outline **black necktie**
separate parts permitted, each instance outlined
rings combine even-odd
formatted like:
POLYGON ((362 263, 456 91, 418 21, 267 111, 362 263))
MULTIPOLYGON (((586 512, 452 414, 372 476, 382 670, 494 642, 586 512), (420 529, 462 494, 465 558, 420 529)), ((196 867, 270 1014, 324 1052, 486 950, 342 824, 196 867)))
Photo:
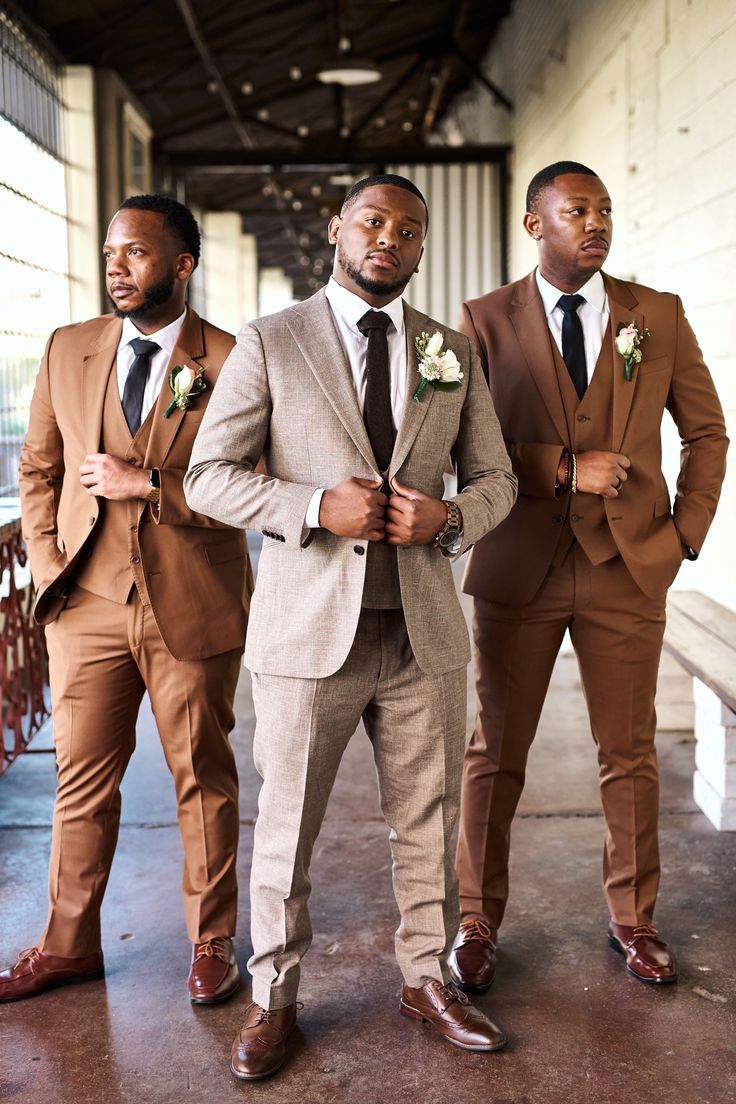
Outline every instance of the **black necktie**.
POLYGON ((161 348, 154 342, 141 338, 135 338, 128 343, 135 354, 135 358, 128 372, 124 388, 122 403, 123 409, 131 434, 135 437, 140 427, 143 399, 150 366, 150 360, 153 354, 161 348))
POLYGON ((586 301, 582 295, 562 295, 556 304, 563 310, 562 339, 562 355, 579 398, 582 399, 588 384, 585 354, 584 339, 581 321, 577 312, 580 305, 586 301))
POLYGON ((374 455, 380 471, 384 473, 389 469, 395 438, 391 404, 388 341, 385 333, 392 320, 386 313, 370 310, 356 323, 360 332, 368 337, 366 361, 366 385, 364 409, 364 420, 374 455))

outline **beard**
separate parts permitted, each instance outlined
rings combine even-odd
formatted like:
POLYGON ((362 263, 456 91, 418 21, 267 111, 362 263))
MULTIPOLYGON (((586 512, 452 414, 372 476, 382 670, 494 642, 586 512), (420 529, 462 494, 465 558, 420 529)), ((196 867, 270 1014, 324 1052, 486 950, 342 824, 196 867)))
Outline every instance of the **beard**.
POLYGON ((374 280, 366 277, 348 257, 343 248, 340 240, 338 237, 337 248, 337 259, 340 266, 347 276, 362 290, 369 294, 377 296, 384 296, 402 292, 408 283, 408 279, 400 278, 390 282, 374 280))
POLYGON ((172 297, 175 284, 175 277, 173 274, 155 284, 144 292, 143 302, 137 307, 130 309, 121 308, 108 294, 108 297, 113 304, 115 316, 119 318, 144 321, 157 311, 159 307, 165 305, 172 297))

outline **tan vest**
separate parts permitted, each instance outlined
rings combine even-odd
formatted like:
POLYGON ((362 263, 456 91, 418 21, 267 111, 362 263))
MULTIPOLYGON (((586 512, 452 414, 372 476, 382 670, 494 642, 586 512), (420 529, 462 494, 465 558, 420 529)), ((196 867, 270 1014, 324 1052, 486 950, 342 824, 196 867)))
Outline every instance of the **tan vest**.
MULTIPOLYGON (((100 515, 86 548, 86 552, 74 573, 74 581, 86 590, 120 604, 126 603, 135 585, 144 604, 150 604, 145 583, 138 529, 140 525, 149 523, 147 505, 143 500, 118 501, 100 498, 100 515)), ((102 424, 101 451, 142 466, 156 407, 155 403, 135 437, 131 436, 122 407, 117 378, 116 366, 113 362, 107 385, 102 424)))
MULTIPOLYGON (((579 399, 564 361, 550 333, 550 339, 573 452, 611 449, 613 402, 613 360, 609 321, 595 368, 583 398, 579 399)), ((569 496, 569 505, 563 529, 553 562, 554 566, 560 566, 572 543, 577 540, 591 563, 597 565, 619 554, 609 526, 603 498, 598 494, 579 493, 569 496)))

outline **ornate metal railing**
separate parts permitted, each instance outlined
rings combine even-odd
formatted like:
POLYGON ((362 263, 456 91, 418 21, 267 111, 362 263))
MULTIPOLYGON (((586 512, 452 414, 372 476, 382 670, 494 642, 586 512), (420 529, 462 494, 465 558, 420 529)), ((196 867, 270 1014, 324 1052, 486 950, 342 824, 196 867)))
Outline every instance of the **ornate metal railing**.
POLYGON ((32 619, 33 590, 27 565, 27 554, 21 535, 18 499, 0 499, 0 696, 2 711, 2 737, 0 741, 0 776, 21 753, 49 716, 48 665, 43 631, 32 619))

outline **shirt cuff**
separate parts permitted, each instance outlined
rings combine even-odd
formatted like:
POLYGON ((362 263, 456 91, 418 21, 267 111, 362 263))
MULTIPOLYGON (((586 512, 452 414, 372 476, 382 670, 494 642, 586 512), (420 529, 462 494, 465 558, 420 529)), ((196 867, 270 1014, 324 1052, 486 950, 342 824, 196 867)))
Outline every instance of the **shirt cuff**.
POLYGON ((319 515, 322 497, 324 493, 325 488, 318 488, 313 494, 309 502, 305 518, 305 526, 311 529, 320 528, 319 515))

